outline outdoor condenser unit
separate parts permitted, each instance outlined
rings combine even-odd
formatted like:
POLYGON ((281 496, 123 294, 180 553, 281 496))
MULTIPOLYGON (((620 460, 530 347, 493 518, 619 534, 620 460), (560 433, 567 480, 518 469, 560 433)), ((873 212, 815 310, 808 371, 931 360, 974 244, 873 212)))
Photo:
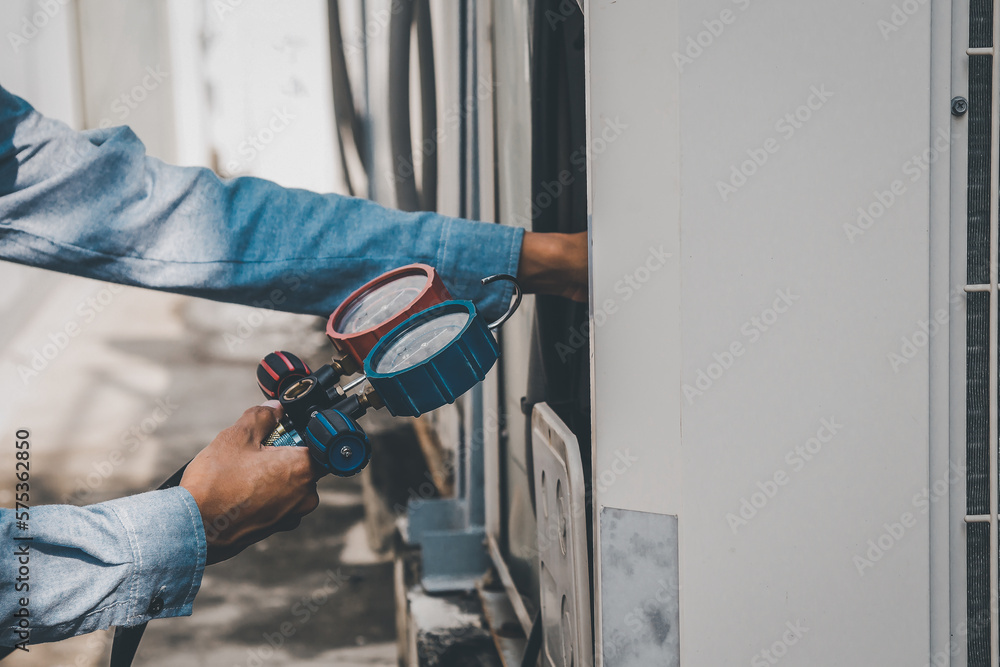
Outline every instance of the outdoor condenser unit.
POLYGON ((586 3, 592 276, 594 579, 597 665, 998 665, 997 572, 997 388, 998 135, 996 39, 1000 14, 990 1, 763 2, 746 0, 616 2, 597 0, 586 3))
MULTIPOLYGON (((486 533, 486 565, 495 568, 516 620, 526 632, 540 609, 545 665, 785 665, 1000 666, 998 600, 998 317, 1000 84, 993 49, 1000 14, 989 0, 883 0, 831 3, 748 0, 587 0, 582 40, 567 32, 565 63, 582 43, 584 93, 574 92, 575 75, 544 77, 545 44, 577 18, 578 2, 479 0, 433 5, 434 43, 457 36, 458 74, 437 79, 439 103, 460 80, 468 92, 484 76, 493 86, 461 120, 468 207, 454 213, 533 227, 570 198, 556 195, 538 216, 522 215, 564 166, 543 156, 562 155, 572 168, 576 138, 550 139, 580 113, 585 119, 584 178, 591 245, 590 319, 535 336, 531 301, 505 331, 500 367, 462 409, 464 447, 483 456, 469 459, 463 503, 443 506, 477 518, 454 529, 472 555, 486 533), (573 419, 587 410, 546 398, 517 405, 537 361, 566 348, 589 357, 590 427, 573 419), (566 107, 539 103, 539 94, 565 84, 566 107)), ((439 562, 428 587, 468 586, 471 579, 439 562)), ((391 142, 375 117, 370 146, 375 154, 391 142)), ((366 60, 373 72, 387 64, 373 39, 366 60)))

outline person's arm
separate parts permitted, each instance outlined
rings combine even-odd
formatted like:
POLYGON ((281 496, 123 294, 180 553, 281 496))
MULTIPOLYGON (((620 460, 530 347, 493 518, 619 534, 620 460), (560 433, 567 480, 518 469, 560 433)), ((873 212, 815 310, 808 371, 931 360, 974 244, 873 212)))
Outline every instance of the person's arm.
MULTIPOLYGON (((0 258, 95 278, 219 300, 326 316, 355 288, 384 271, 417 261, 435 266, 456 297, 474 300, 490 319, 505 311, 513 290, 508 282, 481 286, 480 278, 497 273, 519 274, 524 230, 514 227, 451 218, 434 213, 405 213, 357 198, 285 188, 268 181, 247 177, 224 181, 208 169, 170 166, 146 155, 144 146, 127 126, 78 133, 62 123, 42 116, 24 101, 0 87, 0 258)), ((520 274, 528 291, 567 292, 561 283, 586 280, 586 249, 583 244, 569 262, 561 250, 576 248, 560 235, 531 235, 524 245, 525 261, 520 274), (577 267, 574 274, 562 268, 567 262, 577 267)))
POLYGON ((274 427, 280 411, 273 402, 247 411, 234 426, 224 431, 189 464, 179 487, 141 494, 85 507, 54 505, 31 507, 27 523, 20 525, 14 511, 0 508, 0 540, 5 552, 0 561, 0 648, 53 641, 113 626, 133 626, 156 618, 189 615, 206 565, 226 559, 276 531, 291 529, 319 503, 315 485, 318 471, 305 447, 262 447, 260 443, 274 427))
POLYGON ((158 617, 189 615, 195 594, 199 588, 206 557, 205 534, 197 504, 190 493, 182 488, 156 491, 84 507, 60 505, 36 506, 29 511, 28 530, 19 529, 14 510, 0 509, 0 543, 5 544, 5 557, 0 560, 0 620, 0 646, 47 642, 116 625, 131 626, 158 617))

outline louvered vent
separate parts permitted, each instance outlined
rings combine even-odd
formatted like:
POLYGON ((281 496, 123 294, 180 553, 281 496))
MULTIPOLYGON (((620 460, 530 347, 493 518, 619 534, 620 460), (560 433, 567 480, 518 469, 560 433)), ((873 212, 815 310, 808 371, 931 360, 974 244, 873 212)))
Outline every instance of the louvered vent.
POLYGON ((994 17, 993 0, 970 0, 968 157, 967 372, 967 522, 968 667, 1000 667, 997 617, 989 601, 997 599, 998 568, 997 517, 998 500, 997 475, 998 420, 997 336, 998 332, 997 283, 998 240, 996 196, 998 186, 995 142, 997 109, 993 98, 994 60, 993 47, 994 17))

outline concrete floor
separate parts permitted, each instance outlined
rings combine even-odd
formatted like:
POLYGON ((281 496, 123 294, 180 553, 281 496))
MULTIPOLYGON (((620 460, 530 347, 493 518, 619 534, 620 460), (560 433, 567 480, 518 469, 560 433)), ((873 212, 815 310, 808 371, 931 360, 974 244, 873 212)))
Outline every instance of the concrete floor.
MULTIPOLYGON (((332 351, 312 318, 277 314, 129 288, 110 289, 104 284, 0 263, 0 282, 6 287, 0 305, 0 434, 5 441, 18 427, 32 430, 32 505, 65 502, 87 504, 151 489, 235 421, 246 407, 262 402, 253 377, 258 358, 275 349, 288 349, 321 364, 332 351), (36 351, 43 355, 39 373, 22 378, 36 351), (114 449, 122 452, 125 460, 115 467, 107 463, 114 449), (67 323, 79 326, 79 334, 63 339, 67 323), (141 444, 129 452, 130 438, 138 438, 141 444)), ((322 505, 294 532, 273 536, 229 561, 207 568, 192 617, 157 620, 148 626, 136 664, 152 667, 247 666, 396 665, 392 563, 369 550, 365 534, 360 479, 326 478, 320 482, 322 505), (284 622, 292 626, 286 639, 277 634, 284 622)), ((3 661, 12 667, 107 666, 110 634, 102 632, 37 647, 3 661)), ((370 434, 400 427, 400 422, 374 416, 362 420, 370 434)), ((0 469, 0 506, 12 506, 12 474, 0 469)))

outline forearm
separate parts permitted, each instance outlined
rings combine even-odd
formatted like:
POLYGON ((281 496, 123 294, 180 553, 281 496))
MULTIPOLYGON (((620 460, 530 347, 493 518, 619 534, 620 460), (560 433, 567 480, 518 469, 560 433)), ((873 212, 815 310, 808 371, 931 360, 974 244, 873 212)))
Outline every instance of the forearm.
POLYGON ((0 88, 0 258, 116 282, 289 311, 327 315, 357 286, 386 270, 417 261, 435 266, 456 297, 474 300, 491 318, 504 310, 511 294, 507 283, 482 287, 478 279, 493 273, 517 273, 523 231, 515 228, 450 218, 433 213, 407 213, 385 208, 366 200, 286 188, 253 177, 223 181, 207 169, 174 167, 147 156, 143 145, 127 127, 79 133, 40 115, 23 102, 0 88))
POLYGON ((13 646, 24 639, 15 614, 22 608, 29 609, 30 643, 48 642, 109 627, 135 625, 157 617, 189 615, 195 594, 200 586, 206 555, 205 535, 197 505, 187 490, 177 488, 148 493, 84 507, 54 505, 31 508, 28 531, 17 529, 12 510, 0 510, 0 540, 7 552, 0 562, 0 646, 13 646), (27 553, 15 558, 11 553, 15 548, 27 553))

